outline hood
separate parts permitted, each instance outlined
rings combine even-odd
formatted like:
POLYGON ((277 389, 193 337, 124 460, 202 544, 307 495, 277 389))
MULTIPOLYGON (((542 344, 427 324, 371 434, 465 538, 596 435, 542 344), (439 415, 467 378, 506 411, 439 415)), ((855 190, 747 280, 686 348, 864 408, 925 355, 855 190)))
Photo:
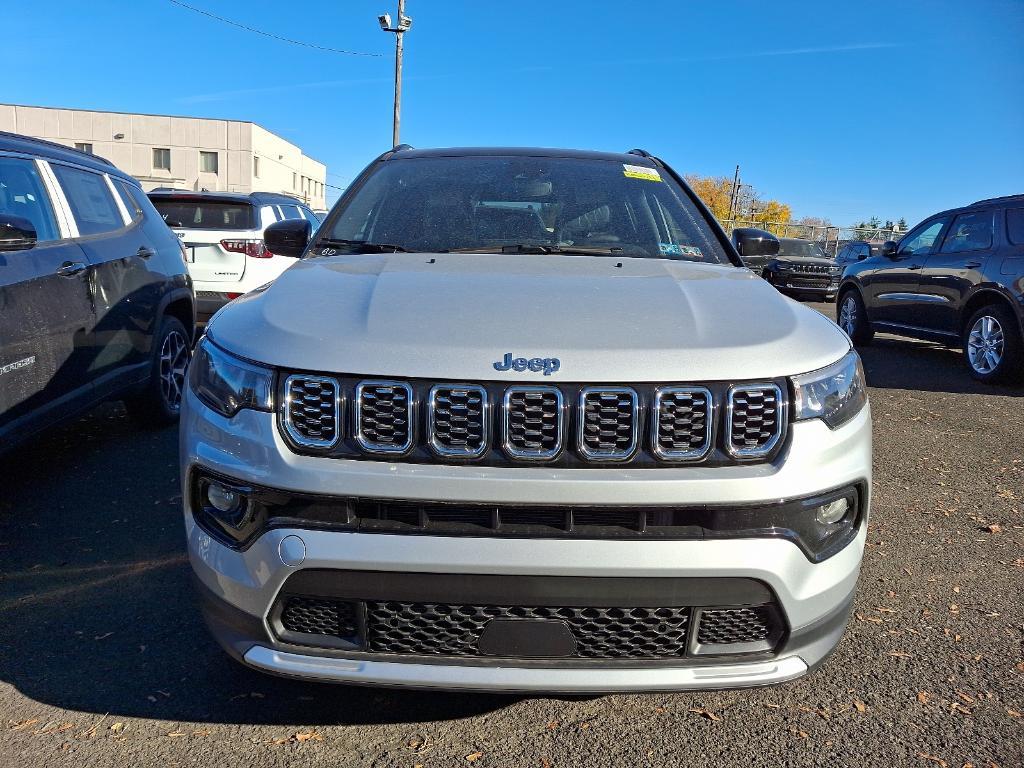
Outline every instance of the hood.
POLYGON ((662 260, 564 255, 428 254, 401 253, 311 258, 297 262, 266 288, 237 299, 215 316, 208 330, 211 338, 230 352, 251 360, 293 369, 365 375, 436 379, 587 382, 740 381, 813 371, 837 360, 850 348, 847 338, 833 322, 788 298, 750 271, 734 267, 662 260), (497 370, 506 357, 549 360, 541 371, 497 370), (557 372, 549 359, 558 358, 557 372))

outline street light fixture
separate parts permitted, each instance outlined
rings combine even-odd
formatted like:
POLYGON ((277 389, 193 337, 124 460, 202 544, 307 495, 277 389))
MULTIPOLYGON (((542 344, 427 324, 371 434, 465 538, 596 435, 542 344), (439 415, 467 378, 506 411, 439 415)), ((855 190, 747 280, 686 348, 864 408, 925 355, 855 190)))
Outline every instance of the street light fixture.
POLYGON ((395 34, 396 38, 395 73, 395 88, 393 122, 393 146, 399 146, 400 115, 403 53, 403 34, 410 30, 412 25, 412 19, 404 14, 405 0, 398 0, 397 25, 393 27, 391 15, 387 13, 378 16, 378 22, 382 31, 395 34))

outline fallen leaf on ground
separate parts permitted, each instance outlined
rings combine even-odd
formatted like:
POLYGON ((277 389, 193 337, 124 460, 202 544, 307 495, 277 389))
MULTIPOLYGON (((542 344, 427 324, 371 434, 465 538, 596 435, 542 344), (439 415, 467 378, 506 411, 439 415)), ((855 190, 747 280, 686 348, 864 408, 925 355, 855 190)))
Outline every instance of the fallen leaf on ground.
POLYGON ((183 732, 178 731, 174 731, 166 734, 167 737, 174 738, 183 737, 187 735, 183 732))
POLYGON ((857 711, 861 713, 865 713, 868 709, 867 705, 862 701, 858 699, 854 699, 854 705, 857 711))
POLYGON ((10 730, 16 731, 25 729, 39 722, 39 718, 34 718, 32 719, 25 720, 15 723, 14 725, 10 730))
POLYGON ((324 741, 321 735, 315 732, 306 732, 304 733, 296 733, 294 736, 294 740, 298 743, 303 743, 307 741, 324 741))
POLYGON ((927 704, 931 698, 931 694, 926 691, 920 691, 917 695, 917 699, 919 703, 923 704, 927 704))
POLYGON ((118 721, 114 723, 110 726, 109 730, 116 732, 122 731, 125 727, 123 722, 118 721))
POLYGON ((942 768, 948 768, 948 764, 943 759, 926 754, 922 752, 918 752, 917 755, 921 758, 933 762, 937 764, 942 768))
POLYGON ((1018 717, 1016 718, 1024 717, 1024 715, 1019 711, 1011 709, 1007 709, 1007 714, 1013 717, 1018 717))
POLYGON ((698 714, 714 722, 720 721, 722 718, 718 715, 706 709, 700 708, 690 708, 689 712, 698 714))
POLYGON ((998 533, 1002 531, 1002 527, 998 524, 994 524, 986 526, 985 530, 990 533, 998 533))
POLYGON ((466 755, 464 759, 468 762, 474 762, 482 758, 484 753, 478 751, 466 755))

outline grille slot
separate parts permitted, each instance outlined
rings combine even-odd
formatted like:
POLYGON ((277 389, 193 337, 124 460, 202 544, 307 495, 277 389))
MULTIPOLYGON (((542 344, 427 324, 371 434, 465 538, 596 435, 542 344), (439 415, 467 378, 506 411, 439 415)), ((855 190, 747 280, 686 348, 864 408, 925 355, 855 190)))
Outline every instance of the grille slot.
POLYGON ((430 391, 428 401, 428 438, 431 449, 439 456, 450 457, 477 458, 485 452, 489 443, 489 419, 487 393, 481 386, 460 385, 436 385, 430 391))
POLYGON ((753 653, 769 651, 775 649, 784 632, 784 626, 774 605, 767 605, 720 608, 708 608, 698 609, 694 618, 697 624, 692 652, 696 655, 753 653))
POLYGON ((328 448, 337 443, 340 433, 342 403, 339 383, 335 378, 307 375, 291 375, 285 381, 284 427, 289 437, 299 445, 312 448, 328 448))
POLYGON ((511 387, 506 390, 503 405, 503 438, 505 451, 511 458, 534 460, 549 460, 558 456, 563 447, 564 419, 563 395, 556 387, 533 387, 511 387))
POLYGON ((780 387, 773 384, 752 384, 730 387, 728 398, 728 436, 726 443, 727 452, 735 458, 761 458, 771 453, 781 438, 785 422, 785 402, 780 387))
POLYGON ((356 386, 356 440, 363 449, 372 453, 405 453, 411 447, 413 438, 412 425, 413 393, 409 384, 395 381, 363 381, 356 386))
POLYGON ((652 424, 652 449, 656 456, 665 460, 684 461, 698 460, 706 456, 712 447, 713 399, 709 389, 701 387, 664 387, 657 390, 655 394, 652 424))
POLYGON ((687 632, 691 608, 684 607, 642 608, 497 606, 379 601, 367 603, 367 650, 378 653, 462 656, 480 656, 477 644, 487 622, 494 618, 511 619, 546 619, 564 621, 576 639, 576 656, 586 658, 679 658, 686 654, 687 632))
POLYGON ((638 446, 639 415, 638 396, 633 389, 624 387, 606 388, 583 388, 580 394, 578 418, 578 447, 581 454, 588 459, 601 460, 624 460, 630 458, 638 446))
POLYGON ((355 604, 347 601, 336 601, 322 598, 293 596, 287 598, 280 617, 281 625, 286 631, 303 634, 321 635, 349 639, 358 637, 359 632, 355 604))

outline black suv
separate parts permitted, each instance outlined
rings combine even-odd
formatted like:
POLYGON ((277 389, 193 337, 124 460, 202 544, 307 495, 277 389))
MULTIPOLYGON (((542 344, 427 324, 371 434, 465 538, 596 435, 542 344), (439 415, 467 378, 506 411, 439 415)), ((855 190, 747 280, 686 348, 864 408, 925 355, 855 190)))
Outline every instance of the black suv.
POLYGON ((936 214, 908 232, 898 243, 887 241, 879 252, 846 267, 839 292, 837 320, 857 346, 868 344, 877 330, 963 347, 971 374, 980 381, 1024 381, 1024 194, 979 201, 968 206, 936 214))
POLYGON ((819 244, 810 240, 791 238, 779 238, 780 245, 778 255, 766 263, 761 272, 762 277, 777 288, 780 292, 798 297, 810 297, 830 302, 835 300, 840 276, 843 270, 834 260, 827 256, 819 244))
POLYGON ((44 141, 0 132, 0 448, 7 448, 42 428, 77 414, 101 400, 123 398, 134 416, 153 425, 176 421, 194 333, 194 297, 181 246, 135 180, 101 158, 44 141))

